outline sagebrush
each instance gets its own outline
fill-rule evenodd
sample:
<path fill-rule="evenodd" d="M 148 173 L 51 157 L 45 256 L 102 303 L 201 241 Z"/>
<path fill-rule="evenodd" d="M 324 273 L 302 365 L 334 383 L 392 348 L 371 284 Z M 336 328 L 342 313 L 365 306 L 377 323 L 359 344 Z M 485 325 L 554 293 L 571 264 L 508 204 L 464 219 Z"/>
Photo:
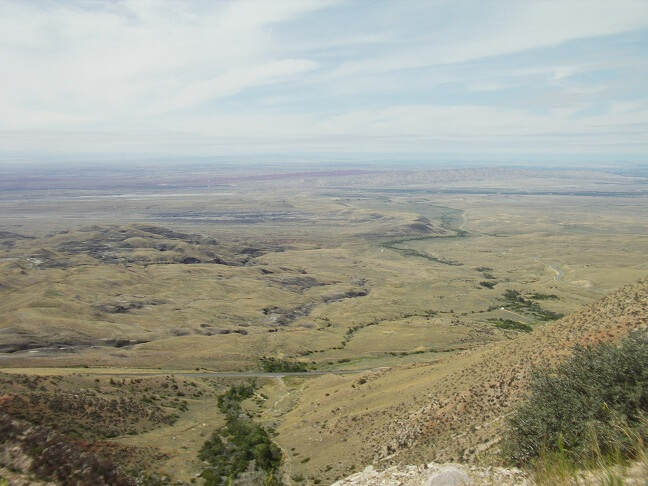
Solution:
<path fill-rule="evenodd" d="M 584 464 L 604 456 L 631 457 L 639 453 L 637 449 L 648 437 L 648 429 L 646 419 L 648 415 L 648 332 L 643 330 L 631 333 L 618 344 L 606 343 L 593 347 L 575 347 L 572 358 L 556 368 L 539 370 L 535 373 L 530 384 L 530 396 L 509 418 L 503 449 L 505 456 L 514 464 L 527 465 L 542 454 L 559 452 L 575 463 Z"/>

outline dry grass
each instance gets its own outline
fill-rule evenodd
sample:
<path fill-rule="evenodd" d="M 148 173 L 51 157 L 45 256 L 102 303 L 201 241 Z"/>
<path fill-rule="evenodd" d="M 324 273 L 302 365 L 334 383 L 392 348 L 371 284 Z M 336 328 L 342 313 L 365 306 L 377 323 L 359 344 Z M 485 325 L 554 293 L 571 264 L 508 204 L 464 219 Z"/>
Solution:
<path fill-rule="evenodd" d="M 431 460 L 485 458 L 495 449 L 501 417 L 522 393 L 529 368 L 541 359 L 556 360 L 574 343 L 614 339 L 645 318 L 645 283 L 636 284 L 555 324 L 538 324 L 532 316 L 501 309 L 504 289 L 557 295 L 558 299 L 538 302 L 544 309 L 569 315 L 604 295 L 647 274 L 645 198 L 439 194 L 431 190 L 488 188 L 565 191 L 577 181 L 586 190 L 605 190 L 609 182 L 634 190 L 631 179 L 608 175 L 496 170 L 488 171 L 438 171 L 270 181 L 169 198 L 164 193 L 110 199 L 89 197 L 80 202 L 71 194 L 53 191 L 57 205 L 35 191 L 18 198 L 0 196 L 1 229 L 37 238 L 0 237 L 0 343 L 7 350 L 33 348 L 1 355 L 1 366 L 26 373 L 62 375 L 83 389 L 85 380 L 108 379 L 95 373 L 134 369 L 190 370 L 196 368 L 235 370 L 258 368 L 261 355 L 298 360 L 320 369 L 390 367 L 358 376 L 330 376 L 269 382 L 263 389 L 269 400 L 254 410 L 267 425 L 276 425 L 286 457 L 286 476 L 302 474 L 308 480 L 337 478 L 374 461 L 381 466 L 393 461 L 426 462 Z M 142 427 L 138 434 L 115 439 L 135 446 L 150 445 L 173 457 L 154 466 L 188 481 L 198 470 L 195 459 L 203 438 L 221 423 L 210 396 L 186 397 L 187 407 L 174 426 Z M 529 337 L 496 328 L 489 319 L 515 319 L 535 327 Z M 105 399 L 131 391 L 107 388 L 99 392 Z M 69 367 L 91 366 L 81 379 Z M 410 253 L 380 245 L 395 240 Z M 485 278 L 494 283 L 493 290 L 479 285 Z M 467 237 L 451 238 L 459 230 L 469 232 Z M 86 229 L 73 226 L 83 220 Z"/>
<path fill-rule="evenodd" d="M 367 372 L 365 383 L 360 384 L 357 377 L 328 377 L 300 384 L 300 399 L 292 410 L 281 417 L 278 442 L 286 451 L 295 448 L 301 455 L 313 458 L 305 466 L 291 458 L 292 468 L 307 476 L 332 478 L 345 476 L 364 464 L 419 463 L 429 460 L 443 461 L 492 460 L 503 423 L 501 419 L 523 395 L 532 367 L 561 360 L 576 343 L 588 344 L 617 339 L 632 329 L 648 326 L 648 281 L 643 280 L 626 287 L 586 308 L 530 334 L 526 334 L 506 343 L 499 343 L 446 359 L 432 365 L 413 365 L 377 372 Z"/>

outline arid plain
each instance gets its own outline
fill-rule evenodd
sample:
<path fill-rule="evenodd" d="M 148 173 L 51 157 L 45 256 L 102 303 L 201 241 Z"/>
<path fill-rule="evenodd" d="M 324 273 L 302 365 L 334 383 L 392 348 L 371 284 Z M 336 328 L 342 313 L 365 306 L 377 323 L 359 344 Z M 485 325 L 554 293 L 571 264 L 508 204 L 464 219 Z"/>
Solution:
<path fill-rule="evenodd" d="M 514 339 L 528 347 L 533 336 L 612 292 L 645 277 L 648 267 L 648 179 L 645 170 L 623 172 L 501 168 L 376 170 L 354 169 L 247 170 L 199 166 L 155 172 L 139 169 L 89 169 L 73 180 L 62 173 L 4 168 L 0 191 L 0 365 L 4 374 L 0 396 L 28 396 L 23 418 L 46 417 L 61 430 L 103 444 L 107 455 L 136 472 L 146 467 L 175 481 L 201 481 L 198 452 L 211 432 L 224 424 L 216 400 L 229 384 L 250 379 L 244 376 L 208 376 L 209 372 L 247 372 L 258 374 L 256 399 L 243 403 L 259 423 L 269 428 L 283 453 L 282 477 L 287 484 L 327 484 L 377 460 L 397 460 L 399 451 L 410 460 L 427 460 L 409 449 L 401 421 L 437 398 L 429 385 L 473 365 Z M 121 399 L 126 405 L 76 429 L 44 403 L 54 396 L 91 402 Z M 429 445 L 418 450 L 445 459 L 478 460 L 490 447 L 441 451 Z M 281 377 L 262 374 L 282 367 L 332 373 Z M 476 372 L 462 384 L 468 389 L 481 377 Z M 21 408 L 7 398 L 0 405 L 9 411 Z M 116 426 L 112 414 L 123 418 Z"/>

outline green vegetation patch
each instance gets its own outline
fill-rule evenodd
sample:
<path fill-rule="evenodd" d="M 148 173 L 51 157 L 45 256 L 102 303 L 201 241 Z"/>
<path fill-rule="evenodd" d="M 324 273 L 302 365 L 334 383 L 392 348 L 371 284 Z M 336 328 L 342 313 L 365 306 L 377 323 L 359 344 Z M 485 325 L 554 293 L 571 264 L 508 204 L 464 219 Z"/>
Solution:
<path fill-rule="evenodd" d="M 528 296 L 529 299 L 538 300 L 559 300 L 559 298 L 557 295 L 553 294 L 533 293 Z"/>
<path fill-rule="evenodd" d="M 267 486 L 277 486 L 282 484 L 276 473 L 282 459 L 281 449 L 272 442 L 267 431 L 261 426 L 253 422 L 251 418 L 241 407 L 241 402 L 253 396 L 255 388 L 253 384 L 234 385 L 224 394 L 218 398 L 218 407 L 226 417 L 226 427 L 215 432 L 210 439 L 206 441 L 199 453 L 199 458 L 210 465 L 202 471 L 201 475 L 207 486 L 218 486 L 233 483 L 240 475 L 246 474 L 245 484 L 263 484 Z"/>
<path fill-rule="evenodd" d="M 503 451 L 508 460 L 518 465 L 533 465 L 542 462 L 549 464 L 559 459 L 583 467 L 596 467 L 610 458 L 617 460 L 629 459 L 641 454 L 648 434 L 648 330 L 633 332 L 618 345 L 607 343 L 594 347 L 576 347 L 570 360 L 552 370 L 538 370 L 532 378 L 530 396 L 508 419 Z"/>
<path fill-rule="evenodd" d="M 264 371 L 269 372 L 304 372 L 308 371 L 306 364 L 300 362 L 281 359 L 270 357 L 263 357 L 259 360 Z"/>
<path fill-rule="evenodd" d="M 521 312 L 524 312 L 531 315 L 539 320 L 545 321 L 556 320 L 565 316 L 563 314 L 547 310 L 543 308 L 537 303 L 525 297 L 519 292 L 515 290 L 506 289 L 503 296 L 503 300 L 505 301 L 508 308 Z M 532 294 L 535 295 L 546 295 L 544 294 Z"/>
<path fill-rule="evenodd" d="M 497 328 L 508 330 L 512 330 L 524 332 L 530 332 L 534 329 L 532 327 L 526 324 L 516 321 L 508 319 L 491 319 L 491 320 Z"/>
<path fill-rule="evenodd" d="M 398 252 L 405 256 L 416 257 L 423 258 L 431 262 L 452 266 L 462 266 L 463 264 L 459 262 L 434 256 L 418 249 L 406 248 L 401 248 L 397 245 L 414 241 L 419 241 L 432 238 L 433 237 L 426 237 L 422 238 L 417 238 L 389 241 L 381 243 L 381 247 L 393 250 Z M 437 235 L 433 238 L 439 238 Z"/>

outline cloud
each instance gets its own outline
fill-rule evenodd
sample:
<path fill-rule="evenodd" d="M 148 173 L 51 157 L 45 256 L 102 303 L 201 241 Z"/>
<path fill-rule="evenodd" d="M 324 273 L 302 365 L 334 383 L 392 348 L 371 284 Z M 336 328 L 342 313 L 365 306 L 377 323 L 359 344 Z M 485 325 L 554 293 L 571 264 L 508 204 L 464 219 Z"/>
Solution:
<path fill-rule="evenodd" d="M 266 51 L 271 42 L 268 26 L 287 21 L 303 14 L 327 6 L 328 2 L 232 2 L 153 2 L 129 1 L 116 3 L 66 3 L 6 2 L 0 5 L 0 63 L 11 68 L 2 70 L 0 85 L 3 98 L 14 110 L 75 112 L 84 111 L 94 113 L 98 121 L 140 113 L 145 106 L 170 97 L 177 98 L 178 104 L 210 100 L 209 91 L 218 97 L 234 94 L 247 87 L 314 68 L 315 63 L 302 59 L 268 59 Z"/>
<path fill-rule="evenodd" d="M 186 108 L 217 99 L 234 95 L 249 88 L 280 82 L 295 75 L 313 70 L 318 67 L 318 63 L 304 59 L 286 59 L 264 63 L 256 66 L 236 68 L 213 78 L 192 83 L 182 88 L 166 106 L 162 106 L 163 111 Z"/>
<path fill-rule="evenodd" d="M 582 150 L 605 147 L 610 151 L 648 151 L 639 134 L 648 124 L 648 48 L 648 2 L 566 1 L 557 2 L 469 1 L 398 2 L 312 1 L 214 1 L 170 2 L 127 0 L 116 2 L 65 2 L 0 0 L 0 151 L 8 152 L 140 151 L 186 153 L 278 151 L 286 152 L 347 151 L 374 153 L 383 150 L 412 151 L 511 151 Z"/>

